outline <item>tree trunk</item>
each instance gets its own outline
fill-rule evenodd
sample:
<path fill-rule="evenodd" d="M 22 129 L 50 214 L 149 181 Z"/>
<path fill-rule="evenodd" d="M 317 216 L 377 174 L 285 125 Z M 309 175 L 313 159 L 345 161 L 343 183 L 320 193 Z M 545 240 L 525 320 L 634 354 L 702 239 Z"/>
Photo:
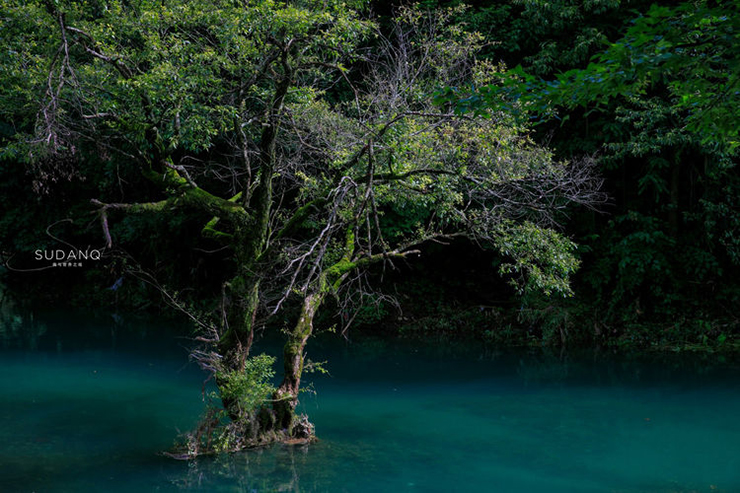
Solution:
<path fill-rule="evenodd" d="M 260 284 L 259 279 L 253 277 L 246 279 L 238 275 L 228 286 L 229 293 L 226 297 L 226 326 L 220 339 L 218 349 L 223 358 L 223 365 L 230 370 L 243 370 L 248 355 L 253 341 L 254 333 L 254 324 L 259 302 L 259 290 Z"/>
<path fill-rule="evenodd" d="M 284 347 L 283 355 L 284 361 L 284 379 L 274 395 L 275 402 L 273 406 L 276 416 L 276 426 L 292 437 L 299 438 L 310 438 L 313 434 L 311 424 L 305 421 L 300 422 L 296 419 L 295 410 L 298 403 L 298 395 L 304 363 L 304 349 L 313 329 L 313 319 L 324 298 L 324 292 L 308 294 L 304 299 L 299 318 Z"/>
<path fill-rule="evenodd" d="M 219 388 L 223 406 L 232 421 L 239 422 L 253 419 L 249 416 L 243 416 L 240 407 L 234 398 L 225 397 L 229 394 L 221 391 L 228 382 L 231 374 L 244 372 L 254 336 L 254 323 L 259 301 L 259 279 L 252 277 L 245 279 L 238 275 L 229 283 L 225 297 L 226 325 L 219 341 L 217 350 L 221 357 L 221 372 L 216 374 L 216 382 Z"/>

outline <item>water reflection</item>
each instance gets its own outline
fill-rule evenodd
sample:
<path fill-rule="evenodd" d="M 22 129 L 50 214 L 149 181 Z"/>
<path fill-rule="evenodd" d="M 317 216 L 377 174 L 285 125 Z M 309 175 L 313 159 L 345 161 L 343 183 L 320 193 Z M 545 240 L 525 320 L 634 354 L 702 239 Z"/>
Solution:
<path fill-rule="evenodd" d="M 0 282 L 0 345 L 3 349 L 16 348 L 34 351 L 38 349 L 39 340 L 47 331 L 47 325 L 35 319 L 34 313 L 30 308 L 22 306 L 11 294 L 4 285 Z"/>
<path fill-rule="evenodd" d="M 280 445 L 266 449 L 258 449 L 242 453 L 232 454 L 211 458 L 201 458 L 187 463 L 187 474 L 171 475 L 170 482 L 181 490 L 194 491 L 216 491 L 251 492 L 264 491 L 295 492 L 312 490 L 311 485 L 301 486 L 300 471 L 307 465 L 311 446 L 284 446 Z"/>

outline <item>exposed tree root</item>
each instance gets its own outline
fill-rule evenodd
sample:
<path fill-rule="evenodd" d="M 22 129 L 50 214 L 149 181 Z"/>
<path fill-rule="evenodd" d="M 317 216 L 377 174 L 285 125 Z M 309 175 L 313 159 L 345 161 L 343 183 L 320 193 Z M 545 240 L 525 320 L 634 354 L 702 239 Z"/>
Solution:
<path fill-rule="evenodd" d="M 162 453 L 167 457 L 178 460 L 191 460 L 200 457 L 266 447 L 276 444 L 293 445 L 306 445 L 317 441 L 314 425 L 310 423 L 306 415 L 297 416 L 294 424 L 291 430 L 259 429 L 258 418 L 253 421 L 233 422 L 224 417 L 224 410 L 209 409 L 193 431 L 183 434 L 179 443 L 172 450 Z"/>

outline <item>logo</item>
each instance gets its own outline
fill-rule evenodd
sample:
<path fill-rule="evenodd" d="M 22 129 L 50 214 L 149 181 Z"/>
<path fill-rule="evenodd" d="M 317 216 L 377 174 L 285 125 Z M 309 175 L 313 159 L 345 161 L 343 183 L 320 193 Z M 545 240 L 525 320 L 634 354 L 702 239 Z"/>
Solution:
<path fill-rule="evenodd" d="M 11 271 L 24 272 L 39 271 L 54 268 L 81 268 L 93 262 L 102 260 L 104 253 L 104 249 L 87 247 L 83 249 L 75 246 L 51 234 L 50 229 L 57 224 L 64 222 L 73 222 L 69 219 L 50 225 L 46 230 L 47 235 L 64 246 L 53 248 L 37 249 L 32 252 L 32 258 L 18 259 L 11 266 L 11 262 L 17 255 L 11 255 L 4 262 L 6 268 Z"/>
<path fill-rule="evenodd" d="M 34 257 L 36 261 L 52 261 L 52 267 L 82 267 L 84 260 L 100 260 L 102 256 L 102 251 L 97 249 L 85 249 L 87 250 L 73 249 L 66 250 L 60 249 L 53 250 L 34 250 Z"/>

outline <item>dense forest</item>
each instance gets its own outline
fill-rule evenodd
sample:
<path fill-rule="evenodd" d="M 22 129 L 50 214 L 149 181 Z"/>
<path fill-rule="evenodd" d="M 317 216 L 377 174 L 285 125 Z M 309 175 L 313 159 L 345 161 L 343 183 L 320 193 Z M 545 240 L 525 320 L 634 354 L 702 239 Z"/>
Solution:
<path fill-rule="evenodd" d="M 0 248 L 3 282 L 23 300 L 115 310 L 158 310 L 165 305 L 194 323 L 199 344 L 192 355 L 217 381 L 222 409 L 206 417 L 190 437 L 188 453 L 208 451 L 218 419 L 230 417 L 219 442 L 226 450 L 275 441 L 311 439 L 312 424 L 295 413 L 302 373 L 311 363 L 304 355 L 315 326 L 349 336 L 351 330 L 382 330 L 387 337 L 474 338 L 505 345 L 652 347 L 656 349 L 732 350 L 740 341 L 740 178 L 736 168 L 740 146 L 740 11 L 735 1 L 648 2 L 639 0 L 515 0 L 402 4 L 375 2 L 34 1 L 2 0 L 0 75 Z M 285 333 L 281 384 L 270 385 L 276 355 L 252 355 L 253 340 L 263 329 Z"/>

